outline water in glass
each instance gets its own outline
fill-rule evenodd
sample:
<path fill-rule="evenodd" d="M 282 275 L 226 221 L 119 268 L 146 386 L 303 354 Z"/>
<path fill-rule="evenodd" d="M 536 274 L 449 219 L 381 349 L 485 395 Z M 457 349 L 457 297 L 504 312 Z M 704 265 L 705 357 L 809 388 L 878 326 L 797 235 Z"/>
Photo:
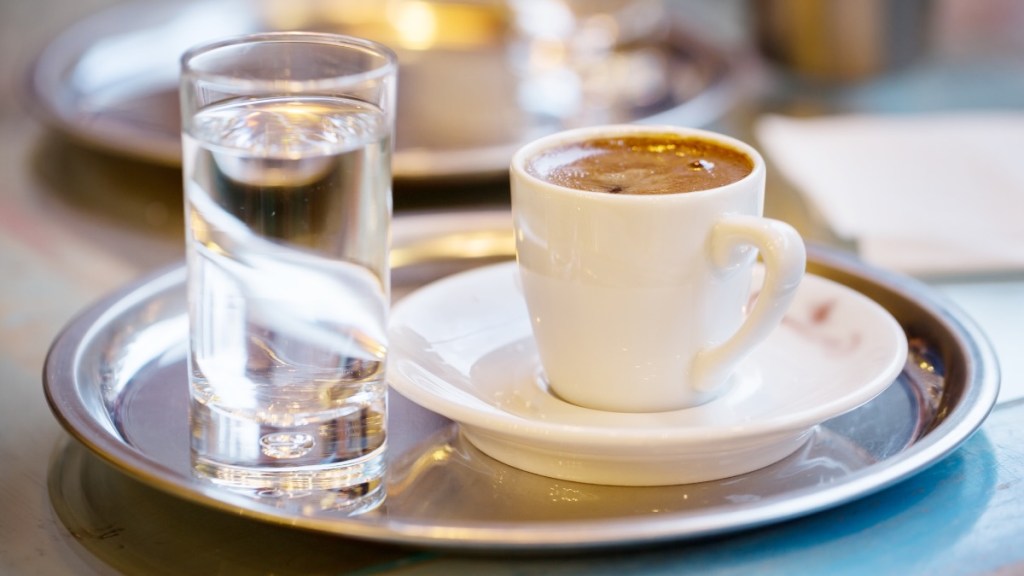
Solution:
<path fill-rule="evenodd" d="M 388 300 L 387 243 L 390 212 L 390 131 L 385 115 L 371 104 L 342 98 L 312 97 L 227 100 L 203 110 L 190 119 L 184 135 L 184 160 L 190 277 L 192 435 L 194 467 L 200 473 L 224 485 L 269 490 L 376 490 L 383 472 L 386 406 L 384 375 Z"/>

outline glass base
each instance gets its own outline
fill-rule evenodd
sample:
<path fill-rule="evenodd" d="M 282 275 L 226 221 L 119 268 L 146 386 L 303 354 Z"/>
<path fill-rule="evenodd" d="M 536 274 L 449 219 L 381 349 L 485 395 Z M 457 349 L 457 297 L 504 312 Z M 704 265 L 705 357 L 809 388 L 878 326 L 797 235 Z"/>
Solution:
<path fill-rule="evenodd" d="M 348 515 L 363 514 L 381 505 L 386 497 L 384 477 L 386 468 L 385 457 L 386 446 L 382 445 L 377 450 L 360 458 L 324 465 L 294 467 L 254 468 L 222 464 L 193 455 L 193 471 L 196 476 L 217 486 L 276 507 L 300 507 L 305 510 L 326 511 Z"/>
<path fill-rule="evenodd" d="M 193 400 L 190 409 L 191 445 L 191 465 L 194 476 L 217 486 L 277 507 L 312 506 L 315 510 L 351 514 L 363 513 L 379 505 L 384 498 L 386 435 L 386 396 L 371 387 L 369 393 L 354 397 L 353 402 L 329 411 L 312 414 L 302 414 L 297 423 L 275 424 L 241 416 L 233 412 Z"/>

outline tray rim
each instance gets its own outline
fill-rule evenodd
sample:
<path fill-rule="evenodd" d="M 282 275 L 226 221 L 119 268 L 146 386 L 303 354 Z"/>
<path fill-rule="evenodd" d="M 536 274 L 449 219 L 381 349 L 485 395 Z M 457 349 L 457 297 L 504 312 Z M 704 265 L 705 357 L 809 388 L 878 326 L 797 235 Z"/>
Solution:
<path fill-rule="evenodd" d="M 382 521 L 294 516 L 269 507 L 254 506 L 251 500 L 195 483 L 110 434 L 77 399 L 74 371 L 84 342 L 104 317 L 117 314 L 117 310 L 184 281 L 184 266 L 180 263 L 150 273 L 104 297 L 71 320 L 55 339 L 47 355 L 43 370 L 44 393 L 52 412 L 68 433 L 118 470 L 170 494 L 198 504 L 269 523 L 345 537 L 438 549 L 559 551 L 644 545 L 736 532 L 817 512 L 867 496 L 923 471 L 954 451 L 979 428 L 995 405 L 999 386 L 999 368 L 993 349 L 978 325 L 949 300 L 920 281 L 866 265 L 834 249 L 811 245 L 808 250 L 809 262 L 876 284 L 913 301 L 953 336 L 965 361 L 964 374 L 967 384 L 946 417 L 909 447 L 894 456 L 849 475 L 839 484 L 801 489 L 748 504 L 720 506 L 704 514 L 675 514 L 595 520 L 568 520 L 564 522 L 479 522 L 433 523 Z M 476 212 L 465 212 L 458 215 L 471 221 Z"/>

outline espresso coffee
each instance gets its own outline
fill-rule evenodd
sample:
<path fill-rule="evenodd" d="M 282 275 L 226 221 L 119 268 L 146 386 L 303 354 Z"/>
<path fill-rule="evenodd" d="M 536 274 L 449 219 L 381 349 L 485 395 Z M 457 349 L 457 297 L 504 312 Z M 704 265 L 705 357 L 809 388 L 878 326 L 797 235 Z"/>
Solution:
<path fill-rule="evenodd" d="M 753 162 L 747 155 L 739 151 L 706 139 L 669 134 L 654 133 L 590 139 L 549 148 L 528 159 L 526 171 L 542 180 L 565 187 L 586 191 L 619 194 L 667 194 L 700 191 L 719 187 L 744 179 L 753 169 Z"/>

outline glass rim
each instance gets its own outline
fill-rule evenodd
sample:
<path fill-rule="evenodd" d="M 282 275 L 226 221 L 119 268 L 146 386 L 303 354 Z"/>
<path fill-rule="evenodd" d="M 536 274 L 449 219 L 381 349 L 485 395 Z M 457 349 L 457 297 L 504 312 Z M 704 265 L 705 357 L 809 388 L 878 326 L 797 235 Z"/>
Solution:
<path fill-rule="evenodd" d="M 289 87 L 289 91 L 299 91 L 303 89 L 330 88 L 341 88 L 360 85 L 368 81 L 378 80 L 397 74 L 398 60 L 396 53 L 386 45 L 369 39 L 335 33 L 295 31 L 278 31 L 245 34 L 227 37 L 193 46 L 184 52 L 179 59 L 181 79 L 191 78 L 204 81 L 207 85 L 254 89 L 260 87 L 279 89 L 283 86 Z M 239 78 L 228 74 L 198 70 L 190 64 L 196 58 L 226 48 L 260 43 L 265 44 L 279 43 L 331 45 L 341 48 L 355 49 L 382 57 L 382 65 L 360 72 L 340 75 L 331 75 L 305 80 L 296 80 Z"/>

